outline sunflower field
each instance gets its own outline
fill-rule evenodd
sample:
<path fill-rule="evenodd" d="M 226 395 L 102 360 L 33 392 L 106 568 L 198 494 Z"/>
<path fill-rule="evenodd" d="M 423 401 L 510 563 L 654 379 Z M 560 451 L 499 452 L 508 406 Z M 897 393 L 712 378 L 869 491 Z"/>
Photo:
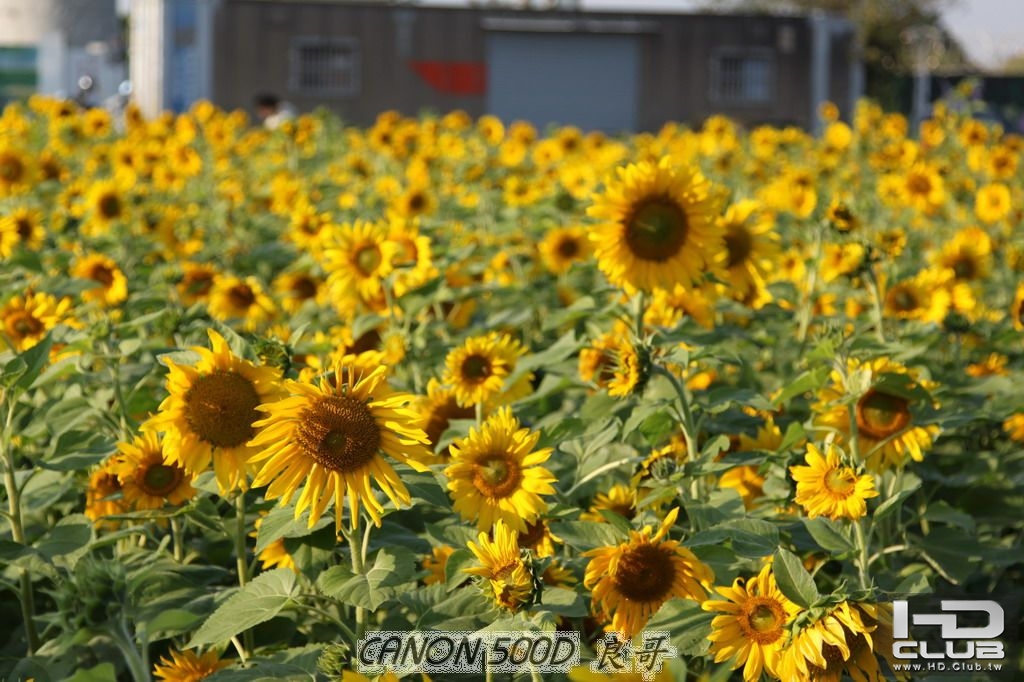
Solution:
<path fill-rule="evenodd" d="M 872 680 L 919 678 L 894 655 L 894 601 L 932 593 L 1001 601 L 1014 635 L 1022 580 L 1024 380 L 1024 139 L 940 105 L 913 135 L 905 118 L 862 102 L 848 124 L 825 105 L 820 137 L 795 128 L 742 128 L 723 117 L 626 137 L 450 113 L 409 118 L 387 111 L 369 128 L 350 127 L 326 112 L 304 115 L 272 132 L 207 103 L 148 121 L 130 107 L 123 119 L 38 96 L 0 115 L 0 572 L 0 679 L 46 681 L 465 680 Z M 578 633 L 580 663 L 562 672 L 482 670 L 431 674 L 398 666 L 366 668 L 363 645 L 374 632 Z M 665 655 L 657 665 L 600 666 L 612 644 L 641 650 L 646 634 L 661 632 Z M 1012 650 L 1004 669 L 1022 670 Z"/>

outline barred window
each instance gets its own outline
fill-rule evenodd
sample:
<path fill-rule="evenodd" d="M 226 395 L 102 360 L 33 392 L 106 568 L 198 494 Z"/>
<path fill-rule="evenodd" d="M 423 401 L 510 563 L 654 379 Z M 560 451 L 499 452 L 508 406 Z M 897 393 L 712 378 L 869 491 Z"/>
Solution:
<path fill-rule="evenodd" d="M 290 89 L 297 93 L 321 96 L 349 96 L 357 94 L 359 90 L 359 76 L 360 54 L 357 40 L 346 38 L 339 39 L 301 38 L 293 41 L 290 53 Z"/>
<path fill-rule="evenodd" d="M 729 104 L 770 104 L 774 99 L 774 58 L 770 51 L 758 52 L 725 51 L 714 55 L 711 61 L 711 99 L 715 102 Z"/>

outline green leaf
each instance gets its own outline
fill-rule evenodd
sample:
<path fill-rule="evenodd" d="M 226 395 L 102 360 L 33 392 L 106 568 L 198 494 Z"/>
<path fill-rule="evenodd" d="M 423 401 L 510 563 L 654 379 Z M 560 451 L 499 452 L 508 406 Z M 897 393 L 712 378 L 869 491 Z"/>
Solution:
<path fill-rule="evenodd" d="M 799 558 L 791 552 L 781 547 L 775 551 L 773 562 L 773 570 L 778 586 L 785 596 L 795 603 L 805 608 L 810 608 L 820 597 L 812 577 L 803 566 Z"/>
<path fill-rule="evenodd" d="M 376 555 L 373 566 L 363 575 L 352 575 L 350 571 L 348 577 L 341 573 L 332 573 L 338 569 L 332 569 L 321 575 L 316 583 L 324 594 L 341 602 L 375 611 L 385 602 L 395 597 L 404 590 L 403 588 L 414 579 L 418 557 L 413 552 L 401 547 L 380 549 Z"/>
<path fill-rule="evenodd" d="M 115 667 L 112 663 L 102 663 L 89 669 L 79 669 L 75 674 L 70 677 L 66 678 L 64 682 L 116 682 L 117 679 Z"/>
<path fill-rule="evenodd" d="M 15 386 L 22 389 L 28 389 L 37 379 L 49 360 L 49 356 L 53 343 L 52 334 L 48 333 L 39 343 L 19 355 L 25 366 L 25 372 L 15 381 Z"/>
<path fill-rule="evenodd" d="M 93 538 L 93 523 L 82 514 L 74 514 L 61 519 L 51 531 L 35 544 L 37 551 L 51 561 L 59 557 L 67 557 L 68 565 L 73 566 L 86 551 L 89 544 Z"/>
<path fill-rule="evenodd" d="M 793 397 L 819 389 L 824 383 L 828 377 L 830 370 L 828 366 L 822 366 L 802 373 L 795 380 L 791 382 L 772 400 L 772 404 L 777 407 L 784 404 Z"/>
<path fill-rule="evenodd" d="M 739 555 L 749 558 L 761 558 L 774 552 L 779 543 L 779 533 L 777 528 L 768 522 L 756 519 L 739 519 L 722 522 L 711 528 L 694 534 L 685 544 L 691 547 L 718 545 L 731 540 L 733 549 Z"/>
<path fill-rule="evenodd" d="M 898 510 L 904 501 L 913 494 L 914 490 L 903 490 L 881 503 L 876 509 L 873 515 L 873 520 L 877 521 L 885 518 Z"/>
<path fill-rule="evenodd" d="M 540 598 L 542 607 L 559 615 L 567 617 L 586 617 L 589 612 L 588 606 L 582 595 L 573 590 L 555 587 L 545 587 Z"/>
<path fill-rule="evenodd" d="M 562 521 L 551 523 L 551 533 L 560 538 L 568 545 L 580 551 L 584 551 L 604 546 L 615 546 L 626 540 L 628 536 L 623 534 L 616 528 L 610 524 L 585 521 Z"/>
<path fill-rule="evenodd" d="M 189 648 L 220 643 L 260 623 L 266 622 L 276 616 L 297 594 L 296 574 L 289 568 L 279 568 L 260 575 L 235 593 L 206 620 L 186 647 Z"/>
<path fill-rule="evenodd" d="M 803 523 L 817 544 L 823 549 L 835 555 L 841 555 L 853 552 L 856 548 L 846 529 L 841 525 L 824 518 L 808 519 L 804 518 Z"/>
<path fill-rule="evenodd" d="M 308 536 L 331 523 L 330 517 L 322 517 L 312 528 L 308 528 L 308 516 L 304 515 L 298 519 L 294 519 L 294 506 L 273 508 L 260 522 L 255 551 L 259 553 L 279 538 L 298 538 Z"/>
<path fill-rule="evenodd" d="M 450 591 L 461 585 L 470 579 L 471 575 L 463 570 L 477 564 L 477 558 L 470 549 L 456 549 L 450 556 L 445 565 L 445 583 L 447 591 Z"/>

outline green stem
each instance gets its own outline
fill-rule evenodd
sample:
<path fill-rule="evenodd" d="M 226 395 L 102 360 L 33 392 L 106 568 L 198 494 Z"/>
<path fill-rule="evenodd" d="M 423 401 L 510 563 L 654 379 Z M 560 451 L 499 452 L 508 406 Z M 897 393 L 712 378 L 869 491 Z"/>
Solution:
<path fill-rule="evenodd" d="M 855 536 L 858 552 L 857 564 L 860 586 L 863 590 L 867 590 L 871 589 L 871 580 L 868 573 L 869 563 L 870 565 L 869 548 L 864 527 L 864 520 L 859 518 L 854 524 Z"/>
<path fill-rule="evenodd" d="M 673 387 L 679 399 L 683 420 L 682 426 L 687 448 L 687 454 L 689 462 L 695 462 L 698 455 L 696 441 L 696 424 L 689 401 L 688 395 L 685 387 L 679 379 L 668 370 L 660 365 L 654 364 L 654 372 L 667 378 Z"/>
<path fill-rule="evenodd" d="M 873 314 L 875 325 L 875 330 L 877 338 L 880 343 L 885 343 L 885 339 L 883 323 L 883 311 L 880 290 L 874 268 L 873 267 L 868 269 L 869 275 L 867 284 L 872 301 Z"/>
<path fill-rule="evenodd" d="M 294 605 L 311 613 L 318 615 L 327 620 L 335 627 L 337 627 L 342 633 L 352 644 L 354 648 L 358 641 L 351 629 L 338 617 L 318 607 L 298 601 L 292 601 Z"/>
<path fill-rule="evenodd" d="M 246 517 L 244 491 L 239 491 L 234 500 L 236 513 L 235 543 L 236 563 L 239 584 L 243 589 L 249 581 L 248 564 L 246 560 Z M 254 648 L 254 639 L 252 631 L 247 629 L 243 633 L 243 639 L 247 650 L 251 652 Z"/>
<path fill-rule="evenodd" d="M 348 542 L 350 554 L 352 570 L 355 575 L 363 575 L 365 571 L 366 546 L 369 533 L 360 534 L 357 527 L 349 530 L 343 528 L 342 532 Z M 367 615 L 364 608 L 356 606 L 355 613 L 356 628 L 353 639 L 357 642 L 365 636 Z"/>
<path fill-rule="evenodd" d="M 15 472 L 14 452 L 10 442 L 10 435 L 13 430 L 15 403 L 13 399 L 7 402 L 7 412 L 3 430 L 0 434 L 0 453 L 4 467 L 4 481 L 8 504 L 7 515 L 10 521 L 13 541 L 18 544 L 26 545 L 20 503 L 21 491 L 18 487 Z M 19 573 L 19 599 L 28 642 L 28 655 L 32 656 L 40 646 L 38 633 L 35 622 L 34 594 L 31 578 L 26 568 L 20 568 Z M 7 397 L 5 393 L 0 395 L 0 405 Z"/>
<path fill-rule="evenodd" d="M 137 682 L 147 682 L 151 679 L 148 668 L 144 663 L 135 644 L 134 638 L 129 634 L 125 620 L 122 617 L 116 630 L 110 632 L 111 637 L 121 651 L 132 678 Z"/>
<path fill-rule="evenodd" d="M 180 517 L 172 517 L 170 520 L 172 534 L 173 550 L 173 557 L 176 562 L 182 563 L 184 558 L 183 545 L 183 531 Z"/>

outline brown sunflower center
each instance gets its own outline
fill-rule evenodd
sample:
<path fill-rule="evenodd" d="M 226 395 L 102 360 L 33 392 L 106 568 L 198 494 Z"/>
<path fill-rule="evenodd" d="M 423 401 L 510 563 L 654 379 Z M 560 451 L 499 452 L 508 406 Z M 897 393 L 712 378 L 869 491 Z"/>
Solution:
<path fill-rule="evenodd" d="M 95 264 L 90 270 L 88 278 L 99 283 L 105 288 L 110 287 L 114 280 L 113 270 L 109 267 L 103 264 Z"/>
<path fill-rule="evenodd" d="M 473 483 L 479 492 L 486 497 L 494 499 L 501 499 L 509 496 L 519 489 L 523 476 L 519 464 L 506 454 L 502 453 L 484 458 L 476 464 L 473 477 Z"/>
<path fill-rule="evenodd" d="M 148 495 L 155 497 L 166 497 L 179 485 L 183 477 L 183 470 L 178 467 L 160 463 L 148 466 L 142 476 L 136 481 L 138 486 Z"/>
<path fill-rule="evenodd" d="M 242 446 L 254 435 L 253 423 L 259 416 L 255 409 L 262 401 L 251 380 L 234 371 L 218 370 L 195 380 L 184 396 L 184 415 L 191 429 L 200 439 L 217 447 L 230 448 Z"/>
<path fill-rule="evenodd" d="M 629 549 L 621 557 L 614 576 L 616 590 L 628 600 L 638 602 L 659 602 L 667 598 L 671 591 L 676 578 L 676 568 L 671 550 L 656 545 L 644 543 Z"/>
<path fill-rule="evenodd" d="M 631 253 L 644 260 L 667 261 L 679 252 L 686 240 L 689 226 L 686 214 L 676 202 L 667 197 L 656 197 L 640 203 L 633 211 L 626 221 L 626 241 Z"/>
<path fill-rule="evenodd" d="M 355 397 L 334 395 L 321 398 L 302 411 L 295 439 L 303 451 L 319 465 L 332 472 L 349 473 L 363 468 L 377 455 L 381 442 L 381 430 L 367 404 Z"/>
<path fill-rule="evenodd" d="M 25 170 L 24 164 L 17 157 L 6 155 L 0 158 L 0 178 L 8 183 L 14 183 L 19 181 L 24 174 Z"/>
<path fill-rule="evenodd" d="M 117 195 L 108 193 L 103 195 L 97 203 L 97 209 L 100 215 L 107 219 L 113 219 L 119 217 L 122 211 L 122 206 L 120 198 Z"/>
<path fill-rule="evenodd" d="M 491 363 L 489 359 L 483 356 L 474 354 L 467 357 L 463 362 L 461 366 L 461 371 L 462 379 L 469 383 L 478 384 L 483 382 L 491 376 L 493 371 Z"/>
<path fill-rule="evenodd" d="M 733 267 L 741 264 L 747 261 L 753 250 L 754 244 L 753 237 L 747 229 L 741 225 L 737 225 L 730 229 L 725 236 L 725 241 L 728 253 L 727 267 Z"/>
<path fill-rule="evenodd" d="M 33 230 L 33 224 L 31 220 L 24 218 L 18 218 L 15 222 L 15 226 L 17 234 L 22 241 L 27 241 L 32 236 Z"/>
<path fill-rule="evenodd" d="M 13 314 L 13 320 L 9 320 L 7 324 L 8 328 L 14 332 L 17 336 L 22 338 L 41 334 L 44 330 L 44 324 L 32 315 L 26 312 L 17 312 Z"/>
<path fill-rule="evenodd" d="M 420 192 L 414 192 L 408 199 L 407 205 L 410 212 L 413 213 L 417 213 L 423 211 L 426 207 L 427 201 L 425 196 Z"/>
<path fill-rule="evenodd" d="M 251 287 L 245 284 L 239 284 L 231 287 L 226 294 L 231 304 L 235 309 L 242 310 L 248 310 L 256 301 L 256 296 Z"/>
<path fill-rule="evenodd" d="M 317 294 L 317 283 L 311 277 L 305 276 L 301 276 L 294 280 L 291 289 L 295 298 L 304 301 L 314 298 Z"/>
<path fill-rule="evenodd" d="M 580 251 L 580 245 L 575 238 L 567 237 L 559 241 L 557 248 L 558 254 L 563 258 L 570 259 L 576 257 Z"/>
<path fill-rule="evenodd" d="M 424 430 L 431 444 L 435 446 L 440 442 L 441 437 L 448 428 L 452 419 L 468 419 L 474 417 L 474 407 L 460 407 L 454 397 L 449 397 L 444 403 L 436 406 L 432 409 L 426 426 Z"/>
<path fill-rule="evenodd" d="M 209 293 L 213 283 L 214 276 L 212 272 L 198 271 L 187 273 L 183 280 L 184 287 L 187 293 L 193 296 L 202 297 Z"/>
<path fill-rule="evenodd" d="M 978 271 L 975 263 L 973 259 L 966 255 L 959 255 L 953 263 L 952 268 L 956 279 L 961 280 L 970 280 L 974 279 Z"/>
<path fill-rule="evenodd" d="M 854 491 L 856 482 L 856 476 L 850 468 L 842 467 L 830 469 L 824 477 L 824 484 L 828 491 L 834 495 L 843 498 L 847 497 Z"/>
<path fill-rule="evenodd" d="M 902 431 L 911 422 L 911 415 L 909 409 L 909 403 L 906 399 L 870 389 L 864 396 L 859 399 L 855 410 L 858 429 L 862 434 L 877 440 L 883 440 Z"/>
<path fill-rule="evenodd" d="M 932 185 L 931 180 L 925 175 L 916 173 L 909 176 L 907 182 L 907 189 L 911 194 L 923 196 L 929 194 L 932 189 Z"/>
<path fill-rule="evenodd" d="M 547 528 L 543 519 L 539 519 L 536 523 L 531 524 L 527 524 L 527 528 L 525 532 L 520 534 L 518 540 L 521 547 L 532 547 L 543 540 Z"/>
<path fill-rule="evenodd" d="M 905 286 L 899 286 L 891 290 L 888 297 L 890 304 L 894 310 L 901 312 L 908 312 L 917 309 L 920 305 L 915 293 Z"/>
<path fill-rule="evenodd" d="M 381 264 L 383 259 L 379 247 L 373 243 L 362 247 L 357 250 L 355 256 L 355 264 L 360 273 L 366 276 L 372 275 Z"/>
<path fill-rule="evenodd" d="M 772 598 L 755 596 L 748 599 L 743 606 L 738 616 L 738 623 L 745 636 L 757 644 L 765 645 L 773 643 L 784 634 L 785 613 L 781 603 L 777 600 Z"/>

